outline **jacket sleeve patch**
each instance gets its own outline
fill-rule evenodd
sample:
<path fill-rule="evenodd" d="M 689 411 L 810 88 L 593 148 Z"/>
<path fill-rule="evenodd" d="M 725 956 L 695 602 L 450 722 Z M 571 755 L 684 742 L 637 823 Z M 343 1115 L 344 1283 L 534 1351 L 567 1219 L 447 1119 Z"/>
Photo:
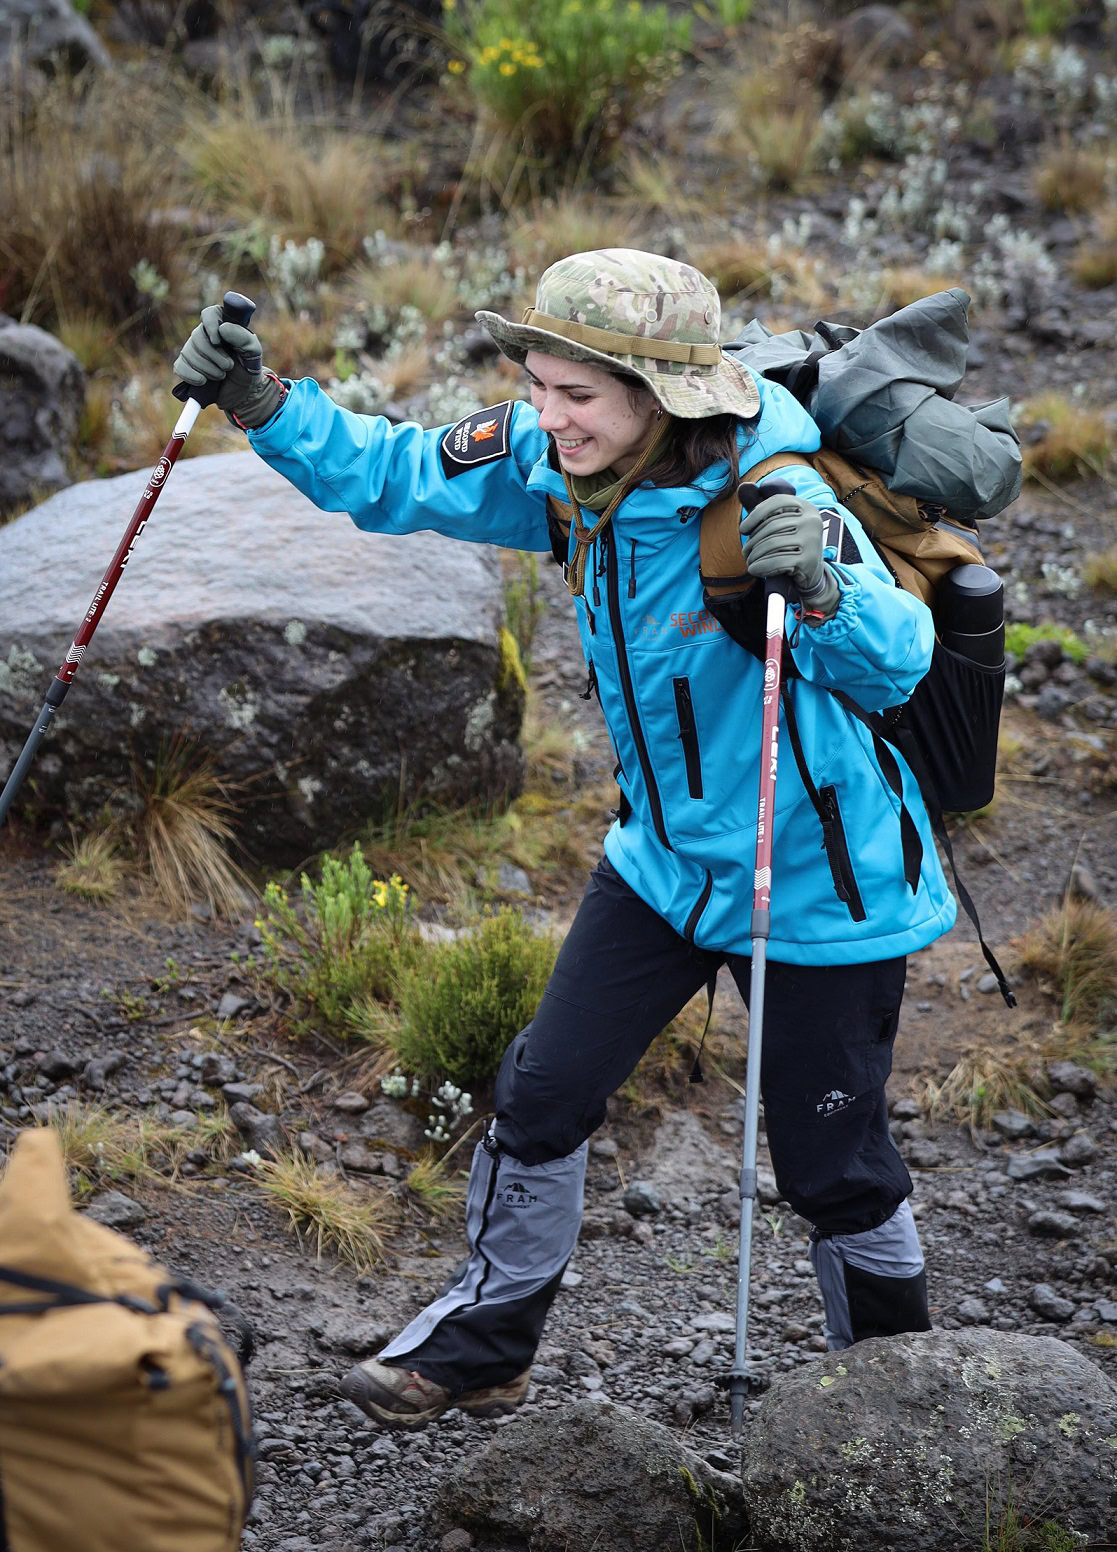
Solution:
<path fill-rule="evenodd" d="M 495 406 L 467 415 L 445 433 L 440 444 L 440 455 L 444 475 L 448 479 L 463 473 L 469 469 L 510 455 L 510 423 L 514 400 L 508 400 Z"/>
<path fill-rule="evenodd" d="M 831 509 L 822 510 L 824 527 L 823 540 L 824 549 L 834 549 L 835 559 L 843 564 L 854 564 L 862 559 L 855 539 L 846 526 L 842 512 Z"/>

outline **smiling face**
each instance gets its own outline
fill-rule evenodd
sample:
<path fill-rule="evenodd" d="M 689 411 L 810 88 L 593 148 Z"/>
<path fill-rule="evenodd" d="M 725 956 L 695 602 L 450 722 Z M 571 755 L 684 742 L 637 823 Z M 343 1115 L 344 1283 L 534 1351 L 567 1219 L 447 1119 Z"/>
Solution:
<path fill-rule="evenodd" d="M 646 446 L 655 428 L 659 406 L 651 392 L 640 393 L 635 409 L 629 388 L 617 377 L 592 363 L 572 362 L 530 350 L 524 364 L 529 378 L 532 402 L 539 415 L 539 426 L 554 438 L 561 466 L 572 474 L 587 476 L 611 468 L 621 476 L 629 471 Z"/>

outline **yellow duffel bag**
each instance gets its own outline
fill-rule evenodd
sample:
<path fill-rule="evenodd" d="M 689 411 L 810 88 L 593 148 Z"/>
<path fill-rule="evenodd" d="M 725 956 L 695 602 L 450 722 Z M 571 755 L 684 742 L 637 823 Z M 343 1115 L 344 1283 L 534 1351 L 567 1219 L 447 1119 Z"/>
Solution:
<path fill-rule="evenodd" d="M 170 1275 L 127 1239 L 73 1210 L 61 1150 L 53 1132 L 45 1127 L 20 1134 L 0 1182 L 0 1552 L 236 1552 L 254 1489 L 254 1449 L 250 1404 L 239 1360 L 223 1336 L 215 1310 L 222 1300 Z"/>

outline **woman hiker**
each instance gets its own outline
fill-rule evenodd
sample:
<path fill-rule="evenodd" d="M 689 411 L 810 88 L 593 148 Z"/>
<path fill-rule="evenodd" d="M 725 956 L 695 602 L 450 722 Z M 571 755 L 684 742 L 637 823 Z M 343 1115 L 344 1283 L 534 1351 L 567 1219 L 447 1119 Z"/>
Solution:
<path fill-rule="evenodd" d="M 474 1153 L 466 1206 L 469 1258 L 457 1279 L 377 1355 L 345 1376 L 342 1393 L 384 1427 L 419 1428 L 453 1406 L 479 1416 L 507 1413 L 524 1399 L 542 1326 L 579 1232 L 587 1140 L 652 1040 L 725 963 L 747 1001 L 763 666 L 705 614 L 698 548 L 701 512 L 767 456 L 820 448 L 819 428 L 791 394 L 720 352 L 720 302 L 713 284 L 685 262 L 619 248 L 573 255 L 547 269 L 522 323 L 477 313 L 503 353 L 525 369 L 532 403 L 505 402 L 435 430 L 342 410 L 310 379 L 287 382 L 264 370 L 257 336 L 207 308 L 174 365 L 186 383 L 221 382 L 217 405 L 246 430 L 253 449 L 325 511 L 347 511 L 360 528 L 399 535 L 427 527 L 456 538 L 562 556 L 586 659 L 615 748 L 622 804 L 534 1018 L 507 1048 L 495 1086 L 495 1113 Z M 780 1193 L 808 1223 L 829 1346 L 930 1327 L 923 1257 L 909 1204 L 912 1181 L 889 1134 L 885 1093 L 908 956 L 949 930 L 955 915 L 914 777 L 901 766 L 906 807 L 916 818 L 917 842 L 877 763 L 870 733 L 827 692 L 833 686 L 872 712 L 904 702 L 929 666 L 934 632 L 928 608 L 898 587 L 849 513 L 841 558 L 823 547 L 823 509 L 841 510 L 813 468 L 793 463 L 780 473 L 798 494 L 767 496 L 740 524 L 745 566 L 753 578 L 779 577 L 798 601 L 787 610 L 801 760 L 782 762 L 776 808 L 762 1083 L 767 1139 Z M 800 772 L 804 767 L 832 806 L 825 836 Z M 567 540 L 548 508 L 549 496 L 577 513 Z"/>

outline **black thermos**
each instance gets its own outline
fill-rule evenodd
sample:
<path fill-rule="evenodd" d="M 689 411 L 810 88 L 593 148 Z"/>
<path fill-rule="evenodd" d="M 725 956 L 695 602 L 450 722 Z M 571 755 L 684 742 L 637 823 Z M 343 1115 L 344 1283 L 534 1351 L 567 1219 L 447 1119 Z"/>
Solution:
<path fill-rule="evenodd" d="M 969 563 L 957 566 L 945 575 L 935 591 L 934 614 L 939 639 L 945 647 L 970 661 L 993 668 L 1000 667 L 1005 659 L 1004 632 L 1003 584 L 997 574 L 987 566 Z"/>

